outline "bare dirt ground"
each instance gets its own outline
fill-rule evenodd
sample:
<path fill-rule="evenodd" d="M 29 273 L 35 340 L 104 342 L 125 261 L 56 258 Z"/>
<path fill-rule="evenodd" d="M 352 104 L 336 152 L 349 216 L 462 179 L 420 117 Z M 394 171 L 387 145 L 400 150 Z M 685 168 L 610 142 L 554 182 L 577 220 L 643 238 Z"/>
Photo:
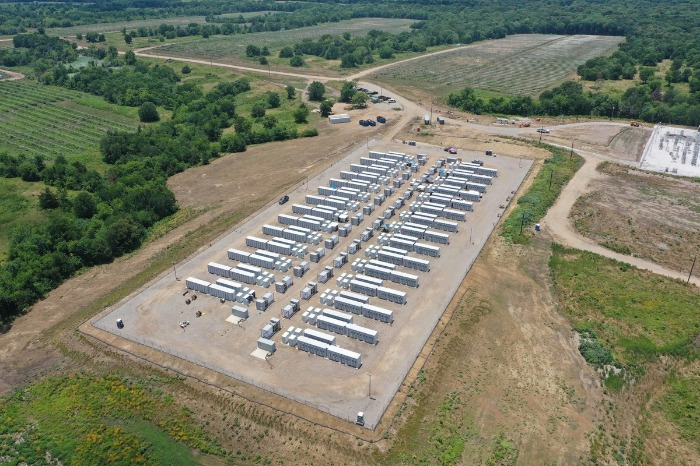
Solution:
<path fill-rule="evenodd" d="M 569 218 L 569 214 L 578 199 L 590 191 L 590 180 L 600 179 L 606 176 L 596 170 L 599 160 L 584 156 L 586 162 L 562 191 L 556 202 L 549 210 L 541 222 L 543 234 L 566 246 L 590 251 L 658 274 L 686 281 L 688 273 L 681 273 L 650 261 L 617 252 L 599 245 L 593 240 L 585 237 L 576 231 Z M 695 275 L 690 278 L 690 282 L 700 285 L 700 279 Z"/>
<path fill-rule="evenodd" d="M 611 156 L 625 161 L 638 162 L 644 149 L 647 140 L 652 133 L 649 129 L 638 127 L 621 127 L 617 125 L 585 124 L 587 125 L 574 125 L 558 128 L 550 134 L 548 141 L 563 145 L 569 144 L 573 141 L 578 150 L 592 151 Z"/>
<path fill-rule="evenodd" d="M 588 188 L 589 192 L 577 200 L 571 212 L 571 218 L 577 231 L 600 245 L 653 262 L 677 271 L 689 271 L 693 257 L 700 255 L 700 185 L 689 180 L 638 171 L 610 163 L 602 171 L 603 175 L 592 179 Z"/>
<path fill-rule="evenodd" d="M 0 75 L 4 76 L 0 79 L 0 81 L 12 81 L 22 79 L 26 76 L 23 74 L 11 71 L 0 69 Z"/>

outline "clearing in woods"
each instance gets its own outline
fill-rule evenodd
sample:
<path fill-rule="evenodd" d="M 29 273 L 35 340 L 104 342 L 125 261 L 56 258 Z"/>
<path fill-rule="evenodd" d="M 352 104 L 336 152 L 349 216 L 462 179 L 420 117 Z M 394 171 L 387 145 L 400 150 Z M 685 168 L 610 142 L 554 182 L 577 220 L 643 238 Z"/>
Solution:
<path fill-rule="evenodd" d="M 311 27 L 280 31 L 264 32 L 230 36 L 218 36 L 205 39 L 185 41 L 172 44 L 160 48 L 163 54 L 179 58 L 212 59 L 222 63 L 251 66 L 252 61 L 246 58 L 246 47 L 250 44 L 260 47 L 268 46 L 272 55 L 270 59 L 276 58 L 278 51 L 284 47 L 292 45 L 304 39 L 310 39 L 315 40 L 326 34 L 336 35 L 348 32 L 355 36 L 362 36 L 373 30 L 380 30 L 391 33 L 410 32 L 409 26 L 415 21 L 402 19 L 364 18 L 323 24 Z"/>
<path fill-rule="evenodd" d="M 615 36 L 601 36 L 581 35 L 567 36 L 533 34 L 509 36 L 503 39 L 484 41 L 446 53 L 407 62 L 383 69 L 372 74 L 367 78 L 392 85 L 425 88 L 436 95 L 441 96 L 464 87 L 471 87 L 482 90 L 515 95 L 536 95 L 560 81 L 589 59 L 604 55 L 617 46 L 624 38 Z"/>
<path fill-rule="evenodd" d="M 570 215 L 576 229 L 583 235 L 603 246 L 619 253 L 636 256 L 678 271 L 689 271 L 693 258 L 700 254 L 700 184 L 687 179 L 646 172 L 612 163 L 603 163 L 598 169 L 604 176 L 594 178 L 588 186 L 588 193 L 578 199 Z"/>
<path fill-rule="evenodd" d="M 114 111 L 96 109 L 78 102 L 82 99 L 88 99 L 90 95 L 58 87 L 43 85 L 25 80 L 8 82 L 0 82 L 0 140 L 3 150 L 10 155 L 41 156 L 47 159 L 52 159 L 59 155 L 63 155 L 70 160 L 79 160 L 89 166 L 94 166 L 98 157 L 100 139 L 110 130 L 135 131 L 139 120 L 121 115 Z"/>

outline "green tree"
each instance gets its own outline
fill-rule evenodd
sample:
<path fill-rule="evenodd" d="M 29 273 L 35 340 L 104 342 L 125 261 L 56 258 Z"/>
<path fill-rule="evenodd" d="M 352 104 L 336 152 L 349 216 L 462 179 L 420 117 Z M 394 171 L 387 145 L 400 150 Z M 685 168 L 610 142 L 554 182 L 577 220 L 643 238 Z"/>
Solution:
<path fill-rule="evenodd" d="M 303 67 L 304 65 L 304 61 L 302 56 L 300 55 L 294 55 L 290 60 L 290 66 L 295 67 Z"/>
<path fill-rule="evenodd" d="M 116 220 L 110 224 L 105 226 L 104 231 L 104 236 L 109 246 L 116 257 L 120 256 L 127 252 L 134 250 L 140 245 L 144 231 L 143 227 L 128 217 L 123 217 Z"/>
<path fill-rule="evenodd" d="M 289 85 L 287 86 L 286 87 L 287 98 L 288 100 L 292 100 L 295 98 L 296 94 L 296 90 L 293 86 Z"/>
<path fill-rule="evenodd" d="M 230 135 L 230 134 L 222 137 L 220 141 L 221 149 L 224 152 L 244 152 L 246 149 L 246 143 L 244 138 L 240 134 Z"/>
<path fill-rule="evenodd" d="M 639 73 L 640 79 L 643 83 L 647 83 L 651 77 L 652 78 L 655 74 L 657 69 L 654 67 L 641 66 L 639 70 Z"/>
<path fill-rule="evenodd" d="M 125 53 L 124 57 L 126 65 L 136 65 L 137 61 L 136 56 L 133 50 L 129 50 Z"/>
<path fill-rule="evenodd" d="M 40 174 L 35 164 L 28 162 L 24 162 L 18 166 L 20 176 L 23 181 L 32 182 L 41 180 Z"/>
<path fill-rule="evenodd" d="M 390 47 L 386 46 L 380 49 L 379 54 L 380 58 L 383 59 L 390 59 L 394 57 L 394 55 L 393 51 Z"/>
<path fill-rule="evenodd" d="M 52 190 L 46 187 L 43 192 L 39 196 L 39 204 L 40 208 L 45 209 L 55 209 L 60 206 L 58 197 L 56 195 Z"/>
<path fill-rule="evenodd" d="M 309 111 L 306 105 L 302 103 L 293 113 L 293 117 L 296 123 L 299 124 L 306 123 L 309 115 Z"/>
<path fill-rule="evenodd" d="M 250 44 L 246 47 L 246 56 L 249 57 L 256 57 L 260 55 L 260 48 L 254 45 Z"/>
<path fill-rule="evenodd" d="M 353 95 L 352 100 L 352 105 L 357 108 L 364 108 L 369 97 L 366 93 L 362 92 L 357 92 Z"/>
<path fill-rule="evenodd" d="M 325 87 L 322 82 L 317 81 L 313 81 L 309 86 L 308 91 L 308 96 L 309 100 L 314 101 L 322 101 L 325 93 Z"/>
<path fill-rule="evenodd" d="M 192 70 L 191 69 L 188 65 L 184 65 L 181 70 L 182 75 L 183 74 L 187 74 L 191 73 Z"/>
<path fill-rule="evenodd" d="M 88 219 L 92 217 L 97 211 L 97 204 L 93 195 L 84 191 L 82 191 L 76 195 L 73 201 L 73 210 L 77 218 Z"/>
<path fill-rule="evenodd" d="M 277 120 L 274 116 L 270 115 L 265 115 L 261 120 L 261 124 L 267 129 L 271 129 L 277 125 Z"/>
<path fill-rule="evenodd" d="M 264 56 L 260 56 L 259 60 L 259 64 L 262 65 L 268 65 L 268 59 Z"/>
<path fill-rule="evenodd" d="M 281 49 L 279 53 L 279 58 L 291 58 L 294 56 L 294 52 L 292 48 L 288 46 L 286 46 Z"/>
<path fill-rule="evenodd" d="M 251 116 L 254 118 L 259 118 L 265 116 L 265 108 L 262 104 L 258 103 L 257 103 L 253 105 L 251 112 Z"/>
<path fill-rule="evenodd" d="M 340 102 L 350 103 L 352 102 L 352 98 L 356 92 L 356 85 L 352 82 L 344 82 L 341 89 L 340 94 Z"/>
<path fill-rule="evenodd" d="M 155 122 L 160 120 L 160 118 L 156 107 L 154 103 L 150 102 L 144 102 L 140 107 L 138 112 L 139 116 L 141 122 Z"/>
<path fill-rule="evenodd" d="M 268 108 L 276 108 L 280 107 L 281 103 L 281 99 L 279 94 L 271 91 L 266 94 Z"/>
<path fill-rule="evenodd" d="M 322 117 L 326 117 L 330 115 L 332 112 L 333 103 L 332 102 L 328 100 L 324 100 L 320 105 L 319 110 L 320 108 L 320 113 Z"/>
<path fill-rule="evenodd" d="M 130 44 L 132 43 L 132 39 L 131 35 L 127 34 L 125 35 L 124 36 L 124 40 L 126 44 Z"/>

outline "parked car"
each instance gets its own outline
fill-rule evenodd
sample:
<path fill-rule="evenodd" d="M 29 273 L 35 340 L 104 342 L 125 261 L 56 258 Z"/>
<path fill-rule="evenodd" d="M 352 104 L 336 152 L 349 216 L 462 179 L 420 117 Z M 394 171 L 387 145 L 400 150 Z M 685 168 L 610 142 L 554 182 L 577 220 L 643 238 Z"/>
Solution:
<path fill-rule="evenodd" d="M 452 147 L 448 149 L 448 153 L 453 154 L 457 154 L 457 149 L 453 147 Z"/>
<path fill-rule="evenodd" d="M 382 123 L 386 123 L 386 118 L 382 116 L 377 116 L 376 120 L 378 121 L 376 122 Z"/>
<path fill-rule="evenodd" d="M 480 166 L 483 166 L 484 162 L 480 160 L 476 159 L 471 161 L 473 162 L 471 163 L 476 164 Z"/>
<path fill-rule="evenodd" d="M 376 126 L 376 122 L 373 120 L 370 119 L 365 121 L 369 124 L 368 125 L 373 127 Z"/>
<path fill-rule="evenodd" d="M 537 129 L 538 134 L 539 133 L 546 134 L 550 133 L 550 130 L 546 128 L 541 128 Z"/>
<path fill-rule="evenodd" d="M 289 201 L 289 196 L 287 195 L 283 195 L 279 200 L 279 205 L 282 205 Z"/>
<path fill-rule="evenodd" d="M 396 103 L 396 100 L 392 98 L 393 99 L 390 99 L 386 102 L 391 103 Z"/>

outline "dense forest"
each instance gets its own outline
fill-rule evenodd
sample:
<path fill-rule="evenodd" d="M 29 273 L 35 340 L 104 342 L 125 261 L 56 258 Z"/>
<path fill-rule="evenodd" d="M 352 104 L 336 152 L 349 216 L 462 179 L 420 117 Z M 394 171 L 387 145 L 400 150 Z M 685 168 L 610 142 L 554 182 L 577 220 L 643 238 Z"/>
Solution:
<path fill-rule="evenodd" d="M 478 113 L 617 116 L 690 125 L 700 125 L 700 2 L 696 0 L 491 0 L 311 1 L 299 2 L 200 0 L 121 0 L 102 2 L 29 2 L 0 0 L 0 34 L 13 35 L 13 47 L 0 48 L 0 65 L 32 67 L 38 81 L 91 93 L 114 103 L 141 108 L 142 122 L 157 119 L 156 105 L 172 112 L 172 119 L 133 133 L 107 133 L 101 145 L 102 158 L 111 168 L 102 174 L 60 157 L 47 164 L 42 158 L 16 158 L 0 153 L 0 176 L 43 182 L 48 186 L 40 198 L 41 207 L 50 212 L 49 221 L 15 231 L 8 260 L 0 269 L 0 320 L 8 320 L 80 268 L 106 262 L 139 246 L 150 226 L 176 211 L 175 199 L 165 184 L 168 177 L 191 166 L 208 162 L 222 151 L 242 151 L 250 144 L 314 135 L 315 130 L 300 131 L 293 125 L 282 125 L 264 111 L 279 106 L 282 97 L 274 92 L 264 96 L 252 115 L 242 115 L 236 110 L 235 97 L 250 90 L 247 80 L 223 83 L 206 92 L 200 87 L 181 82 L 177 73 L 168 66 L 140 63 L 131 51 L 119 58 L 115 47 L 92 47 L 84 52 L 103 60 L 103 65 L 73 70 L 66 66 L 77 57 L 76 44 L 50 36 L 50 28 L 182 16 L 203 16 L 207 23 L 123 30 L 125 37 L 152 36 L 167 38 L 190 35 L 237 34 L 291 29 L 356 18 L 379 17 L 413 19 L 410 30 L 397 35 L 375 30 L 364 36 L 330 35 L 290 44 L 278 54 L 295 60 L 306 55 L 340 60 L 342 68 L 356 67 L 406 51 L 420 52 L 434 46 L 466 43 L 524 33 L 624 35 L 626 40 L 615 53 L 588 61 L 577 70 L 584 81 L 635 79 L 623 93 L 585 91 L 581 83 L 570 82 L 545 92 L 536 99 L 519 96 L 504 96 L 482 99 L 471 89 L 456 90 L 448 98 L 447 104 Z M 309 110 L 302 106 L 293 113 L 297 124 L 305 122 Z M 105 37 L 93 33 L 88 39 L 99 44 Z M 223 130 L 232 125 L 236 133 L 222 137 Z"/>

